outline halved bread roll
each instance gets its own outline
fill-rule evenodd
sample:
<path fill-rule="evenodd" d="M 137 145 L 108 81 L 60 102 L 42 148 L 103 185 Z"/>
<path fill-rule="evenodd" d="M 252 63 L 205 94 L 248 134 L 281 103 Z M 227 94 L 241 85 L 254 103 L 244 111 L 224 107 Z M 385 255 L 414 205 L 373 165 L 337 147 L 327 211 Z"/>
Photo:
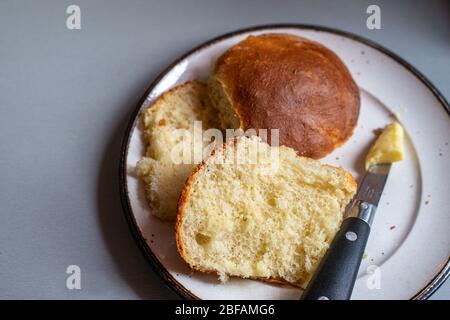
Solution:
<path fill-rule="evenodd" d="M 295 35 L 276 33 L 250 36 L 229 49 L 218 59 L 208 82 L 210 96 L 214 106 L 219 110 L 223 128 L 240 128 L 245 131 L 250 128 L 263 129 L 280 129 L 280 144 L 288 146 L 296 150 L 299 155 L 317 159 L 323 157 L 345 142 L 352 134 L 358 120 L 360 105 L 359 90 L 350 73 L 344 64 L 335 53 L 319 43 Z"/>
<path fill-rule="evenodd" d="M 356 191 L 356 184 L 351 174 L 342 169 L 322 164 L 315 160 L 298 156 L 293 149 L 286 147 L 271 147 L 256 136 L 235 138 L 216 150 L 213 155 L 196 168 L 186 183 L 179 201 L 176 225 L 177 248 L 181 256 L 191 268 L 206 272 L 216 272 L 223 281 L 229 276 L 258 279 L 285 283 L 300 287 L 306 285 L 341 224 L 344 209 Z"/>

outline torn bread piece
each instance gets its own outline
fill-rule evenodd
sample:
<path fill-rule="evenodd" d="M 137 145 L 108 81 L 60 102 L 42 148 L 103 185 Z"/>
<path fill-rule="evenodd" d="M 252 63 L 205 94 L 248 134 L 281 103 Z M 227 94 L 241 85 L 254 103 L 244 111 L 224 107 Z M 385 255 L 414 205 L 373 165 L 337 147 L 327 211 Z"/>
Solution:
<path fill-rule="evenodd" d="M 164 220 L 172 220 L 176 217 L 177 202 L 183 188 L 184 183 L 203 156 L 201 152 L 205 149 L 199 148 L 194 149 L 194 143 L 204 146 L 210 143 L 203 141 L 202 136 L 194 135 L 193 131 L 196 124 L 201 126 L 201 130 L 217 127 L 215 120 L 216 113 L 210 105 L 205 84 L 195 81 L 189 81 L 164 93 L 147 109 L 141 115 L 144 127 L 144 138 L 147 145 L 146 155 L 137 163 L 136 170 L 137 174 L 145 184 L 145 194 L 152 214 Z M 183 133 L 189 136 L 190 142 L 187 148 L 188 159 L 183 159 L 186 153 L 178 157 L 177 152 L 181 152 L 187 138 Z M 200 156 L 194 153 L 200 151 Z M 200 158 L 197 163 L 195 158 Z"/>

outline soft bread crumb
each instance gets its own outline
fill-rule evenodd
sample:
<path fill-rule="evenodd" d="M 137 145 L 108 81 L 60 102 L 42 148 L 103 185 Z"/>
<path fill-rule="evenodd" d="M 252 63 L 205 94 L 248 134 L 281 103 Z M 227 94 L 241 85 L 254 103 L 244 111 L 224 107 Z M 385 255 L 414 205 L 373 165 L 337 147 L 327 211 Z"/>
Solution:
<path fill-rule="evenodd" d="M 342 169 L 320 164 L 318 161 L 297 156 L 295 150 L 285 147 L 270 147 L 256 137 L 242 137 L 230 142 L 220 149 L 202 165 L 198 166 L 187 182 L 179 202 L 176 229 L 177 247 L 181 256 L 192 268 L 202 271 L 216 272 L 224 280 L 224 275 L 280 281 L 302 287 L 306 285 L 341 224 L 343 212 L 356 190 L 356 184 L 351 174 Z M 279 155 L 274 160 L 273 153 L 261 152 L 257 163 L 246 163 L 238 162 L 239 156 L 255 149 L 265 151 L 277 149 Z M 274 166 L 260 165 L 261 160 L 264 164 L 277 162 Z"/>

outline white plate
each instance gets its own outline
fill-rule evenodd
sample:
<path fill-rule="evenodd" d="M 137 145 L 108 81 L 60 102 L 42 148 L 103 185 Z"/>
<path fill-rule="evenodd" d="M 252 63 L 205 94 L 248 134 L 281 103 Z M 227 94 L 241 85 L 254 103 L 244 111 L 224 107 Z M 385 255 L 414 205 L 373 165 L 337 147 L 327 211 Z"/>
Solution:
<path fill-rule="evenodd" d="M 298 299 L 301 294 L 300 290 L 251 280 L 233 279 L 221 285 L 216 276 L 190 271 L 176 251 L 173 224 L 159 221 L 152 216 L 145 201 L 141 184 L 133 174 L 134 165 L 144 153 L 144 145 L 138 119 L 139 111 L 148 107 L 163 92 L 190 79 L 207 79 L 213 61 L 227 49 L 249 35 L 271 32 L 284 32 L 302 36 L 320 42 L 335 52 L 344 61 L 361 90 L 361 113 L 356 131 L 347 143 L 321 161 L 342 166 L 352 171 L 357 178 L 361 176 L 364 157 L 375 136 L 373 131 L 384 126 L 393 120 L 393 113 L 397 113 L 406 131 L 406 159 L 393 166 L 378 210 L 353 294 L 352 299 L 392 299 L 427 298 L 449 276 L 450 222 L 449 210 L 450 206 L 450 173 L 448 164 L 450 152 L 450 130 L 449 105 L 431 84 L 411 66 L 389 51 L 365 39 L 339 31 L 320 27 L 299 25 L 278 25 L 257 27 L 227 34 L 206 43 L 189 52 L 166 69 L 152 84 L 130 120 L 123 144 L 120 174 L 122 203 L 135 238 L 156 270 L 172 289 L 184 297 L 207 299 Z"/>

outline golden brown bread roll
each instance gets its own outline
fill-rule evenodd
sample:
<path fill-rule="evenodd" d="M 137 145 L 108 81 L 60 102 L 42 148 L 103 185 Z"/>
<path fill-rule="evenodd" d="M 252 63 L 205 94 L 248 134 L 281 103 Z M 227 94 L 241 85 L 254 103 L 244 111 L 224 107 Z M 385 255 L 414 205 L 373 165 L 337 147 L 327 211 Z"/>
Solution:
<path fill-rule="evenodd" d="M 209 82 L 209 90 L 212 101 L 219 110 L 222 125 L 227 128 L 280 129 L 280 144 L 294 148 L 302 156 L 320 158 L 326 155 L 342 144 L 351 136 L 359 115 L 360 101 L 358 88 L 346 67 L 336 54 L 322 45 L 301 37 L 285 34 L 266 34 L 258 36 L 250 36 L 227 51 L 218 59 Z"/>

